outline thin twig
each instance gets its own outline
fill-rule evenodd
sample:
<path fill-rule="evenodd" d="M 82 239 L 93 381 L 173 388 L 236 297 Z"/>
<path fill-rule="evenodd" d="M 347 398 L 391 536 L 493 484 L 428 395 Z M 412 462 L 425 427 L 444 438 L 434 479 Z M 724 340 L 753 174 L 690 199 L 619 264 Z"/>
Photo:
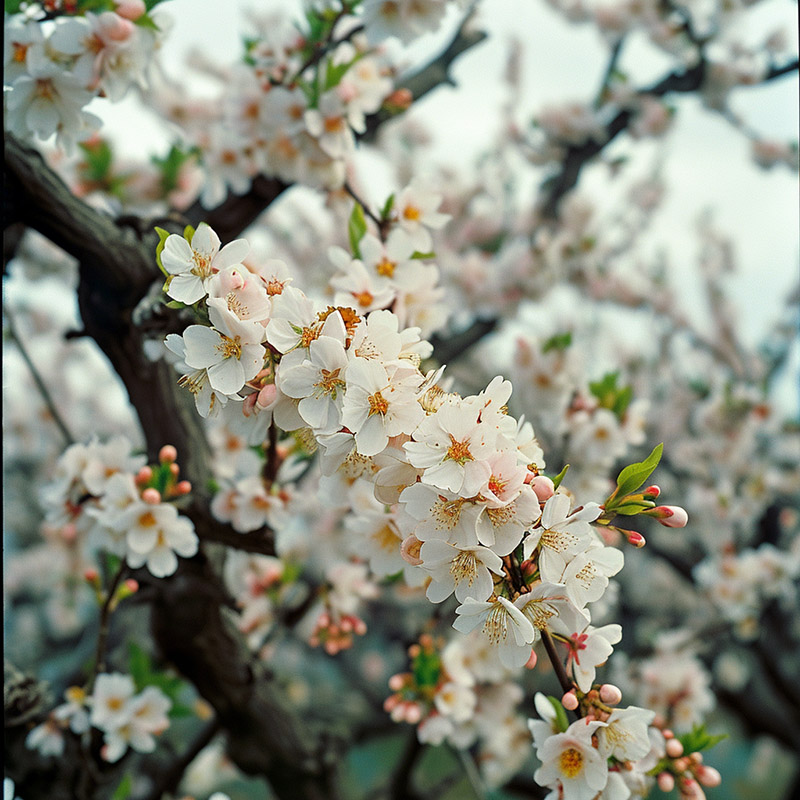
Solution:
<path fill-rule="evenodd" d="M 105 671 L 106 648 L 110 626 L 110 619 L 112 611 L 112 606 L 116 592 L 123 575 L 127 568 L 127 563 L 123 561 L 111 581 L 100 612 L 100 627 L 95 655 L 93 671 L 88 684 L 88 693 L 93 688 L 97 675 Z"/>
<path fill-rule="evenodd" d="M 46 384 L 38 371 L 25 347 L 16 327 L 13 315 L 5 306 L 3 310 L 6 320 L 8 332 L 15 343 L 23 359 L 28 367 L 33 379 L 52 418 L 59 430 L 67 445 L 73 445 L 76 440 L 72 434 L 58 411 Z"/>
<path fill-rule="evenodd" d="M 541 632 L 544 645 L 549 659 L 553 667 L 563 691 L 566 693 L 574 689 L 574 685 L 567 675 L 565 668 L 557 652 L 552 636 L 548 630 L 544 628 Z"/>

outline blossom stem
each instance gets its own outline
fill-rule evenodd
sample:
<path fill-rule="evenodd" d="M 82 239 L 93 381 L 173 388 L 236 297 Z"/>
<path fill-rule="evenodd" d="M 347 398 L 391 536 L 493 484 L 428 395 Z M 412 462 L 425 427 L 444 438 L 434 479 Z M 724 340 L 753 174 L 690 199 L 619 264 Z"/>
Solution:
<path fill-rule="evenodd" d="M 123 560 L 110 582 L 100 613 L 100 625 L 93 669 L 88 685 L 87 694 L 92 691 L 97 675 L 105 671 L 106 667 L 105 659 L 107 642 L 110 628 L 110 619 L 112 611 L 112 606 L 117 589 L 127 567 L 127 563 Z"/>
<path fill-rule="evenodd" d="M 355 192 L 349 182 L 345 182 L 343 187 L 347 194 L 348 194 L 361 206 L 365 213 L 379 228 L 382 232 L 385 223 L 380 219 L 377 216 L 369 207 Z"/>
<path fill-rule="evenodd" d="M 553 638 L 549 631 L 545 629 L 541 631 L 543 642 L 549 659 L 555 671 L 562 689 L 566 693 L 574 689 L 574 685 L 567 675 L 565 668 L 557 652 Z"/>
<path fill-rule="evenodd" d="M 8 308 L 4 308 L 3 312 L 6 320 L 8 332 L 15 343 L 22 357 L 30 371 L 31 375 L 54 422 L 58 428 L 67 445 L 73 445 L 76 440 L 60 415 L 52 398 L 46 384 L 38 371 L 25 347 L 16 327 L 13 315 Z"/>

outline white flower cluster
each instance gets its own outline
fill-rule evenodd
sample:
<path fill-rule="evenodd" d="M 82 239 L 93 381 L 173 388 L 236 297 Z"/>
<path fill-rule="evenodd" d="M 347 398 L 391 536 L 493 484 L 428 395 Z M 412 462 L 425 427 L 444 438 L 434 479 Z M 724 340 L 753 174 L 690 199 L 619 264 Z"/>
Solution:
<path fill-rule="evenodd" d="M 177 555 L 188 557 L 197 553 L 198 541 L 191 520 L 179 514 L 175 506 L 168 502 L 162 502 L 160 494 L 151 488 L 142 489 L 138 480 L 146 458 L 131 455 L 131 444 L 125 437 L 119 436 L 102 445 L 95 438 L 87 444 L 72 444 L 59 459 L 53 481 L 43 491 L 43 500 L 47 513 L 47 523 L 63 528 L 70 525 L 73 535 L 84 536 L 90 548 L 109 552 L 124 558 L 132 569 L 145 566 L 155 577 L 164 577 L 175 572 L 178 564 Z"/>
<path fill-rule="evenodd" d="M 6 115 L 6 128 L 21 138 L 48 139 L 55 134 L 59 145 L 68 150 L 78 141 L 85 139 L 100 126 L 100 119 L 83 109 L 94 97 L 103 96 L 115 101 L 120 100 L 132 85 L 145 86 L 147 68 L 160 42 L 166 23 L 162 15 L 149 15 L 143 2 L 119 0 L 116 11 L 59 16 L 54 20 L 46 19 L 43 8 L 31 3 L 25 13 L 5 16 L 4 96 Z"/>
<path fill-rule="evenodd" d="M 599 795 L 605 800 L 627 800 L 633 795 L 641 795 L 652 787 L 654 779 L 646 774 L 664 754 L 664 740 L 658 730 L 649 727 L 656 713 L 640 707 L 615 708 L 605 720 L 581 718 L 564 728 L 560 727 L 556 708 L 543 694 L 537 693 L 534 703 L 541 719 L 528 721 L 537 755 L 542 764 L 534 775 L 536 782 L 553 790 L 549 797 L 558 797 L 562 800 L 592 800 Z"/>
<path fill-rule="evenodd" d="M 155 737 L 169 727 L 168 713 L 173 703 L 158 687 L 148 686 L 137 694 L 133 679 L 128 675 L 116 672 L 97 675 L 91 695 L 79 686 L 70 687 L 65 693 L 66 702 L 56 707 L 45 722 L 32 729 L 26 738 L 26 746 L 48 756 L 61 756 L 64 751 L 64 732 L 67 728 L 76 734 L 81 734 L 93 727 L 103 732 L 104 742 L 100 756 L 107 762 L 114 763 L 124 755 L 129 747 L 139 752 L 152 752 L 156 745 Z"/>

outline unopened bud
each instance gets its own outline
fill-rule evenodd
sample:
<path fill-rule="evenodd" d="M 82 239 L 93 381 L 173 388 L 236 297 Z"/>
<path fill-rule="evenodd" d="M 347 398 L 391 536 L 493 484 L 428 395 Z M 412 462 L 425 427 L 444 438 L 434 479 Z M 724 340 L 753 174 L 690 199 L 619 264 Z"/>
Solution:
<path fill-rule="evenodd" d="M 604 684 L 600 687 L 599 696 L 601 701 L 609 705 L 616 705 L 622 701 L 622 692 L 618 687 L 612 684 Z"/>
<path fill-rule="evenodd" d="M 151 467 L 147 466 L 143 466 L 136 475 L 135 480 L 136 485 L 142 485 L 147 483 L 151 480 L 153 476 L 153 472 Z"/>
<path fill-rule="evenodd" d="M 671 758 L 677 758 L 683 755 L 684 749 L 682 743 L 677 739 L 673 738 L 666 742 L 666 754 Z"/>
<path fill-rule="evenodd" d="M 423 563 L 420 554 L 422 544 L 412 532 L 401 544 L 400 553 L 403 560 L 412 565 L 419 565 Z"/>
<path fill-rule="evenodd" d="M 540 503 L 544 503 L 554 495 L 555 491 L 555 487 L 553 481 L 549 478 L 540 474 L 531 480 L 530 484 Z"/>
<path fill-rule="evenodd" d="M 98 589 L 101 587 L 99 573 L 97 569 L 91 567 L 84 570 L 84 578 L 94 589 Z"/>
<path fill-rule="evenodd" d="M 161 495 L 158 490 L 152 487 L 149 487 L 142 492 L 142 499 L 145 503 L 155 505 L 159 504 L 161 501 Z"/>
<path fill-rule="evenodd" d="M 683 508 L 676 506 L 658 506 L 641 513 L 655 518 L 664 526 L 672 528 L 680 528 L 685 527 L 688 522 L 688 514 Z"/>
<path fill-rule="evenodd" d="M 661 493 L 660 487 L 657 485 L 652 485 L 643 490 L 643 494 L 646 499 L 653 500 L 657 498 Z"/>
<path fill-rule="evenodd" d="M 178 464 L 173 462 L 174 463 L 170 463 L 169 468 L 171 474 L 174 478 L 178 477 L 180 470 Z"/>
<path fill-rule="evenodd" d="M 60 529 L 60 533 L 63 540 L 68 543 L 72 543 L 76 540 L 78 533 L 76 525 L 70 522 L 66 524 Z"/>
<path fill-rule="evenodd" d="M 404 687 L 406 679 L 405 674 L 398 673 L 390 677 L 388 683 L 390 689 L 395 692 L 400 690 Z"/>
<path fill-rule="evenodd" d="M 117 0 L 115 12 L 120 16 L 131 21 L 135 21 L 145 14 L 147 9 L 144 0 Z"/>
<path fill-rule="evenodd" d="M 657 778 L 657 783 L 660 790 L 666 793 L 671 792 L 675 786 L 675 780 L 672 774 L 665 772 L 661 772 Z"/>
<path fill-rule="evenodd" d="M 406 706 L 405 718 L 408 723 L 412 724 L 416 724 L 422 719 L 422 712 L 418 703 L 408 703 Z"/>
<path fill-rule="evenodd" d="M 273 384 L 267 384 L 257 394 L 256 406 L 260 409 L 266 409 L 271 407 L 275 402 L 277 398 L 277 387 Z"/>
<path fill-rule="evenodd" d="M 113 41 L 121 42 L 130 38 L 134 31 L 133 23 L 129 20 L 112 12 L 103 12 L 100 16 L 103 32 Z"/>
<path fill-rule="evenodd" d="M 531 652 L 528 660 L 524 665 L 526 669 L 534 669 L 536 665 L 538 658 L 536 653 L 532 647 Z"/>
<path fill-rule="evenodd" d="M 384 104 L 389 110 L 397 112 L 407 110 L 413 102 L 413 94 L 406 88 L 399 88 L 393 92 L 384 100 Z"/>
<path fill-rule="evenodd" d="M 189 494 L 192 490 L 192 485 L 188 480 L 184 480 L 175 485 L 175 492 L 180 495 Z"/>
<path fill-rule="evenodd" d="M 701 784 L 707 787 L 715 787 L 721 785 L 721 775 L 717 770 L 711 767 L 703 766 L 697 771 L 697 777 Z"/>
<path fill-rule="evenodd" d="M 572 711 L 577 710 L 579 703 L 574 690 L 564 694 L 561 699 L 561 703 L 565 709 Z"/>
<path fill-rule="evenodd" d="M 161 463 L 172 463 L 176 461 L 177 457 L 177 451 L 175 447 L 171 445 L 164 445 L 159 452 L 158 458 Z"/>

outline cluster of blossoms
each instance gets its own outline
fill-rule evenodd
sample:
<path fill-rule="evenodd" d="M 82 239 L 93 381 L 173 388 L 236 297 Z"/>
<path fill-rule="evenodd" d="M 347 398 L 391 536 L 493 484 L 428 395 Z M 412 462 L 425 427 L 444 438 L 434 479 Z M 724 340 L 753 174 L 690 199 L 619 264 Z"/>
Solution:
<path fill-rule="evenodd" d="M 63 8 L 47 9 L 36 3 L 29 4 L 25 12 L 7 16 L 5 20 L 4 98 L 6 128 L 21 138 L 48 139 L 55 134 L 60 147 L 70 150 L 74 142 L 85 139 L 100 126 L 100 120 L 84 108 L 94 97 L 102 96 L 114 101 L 120 100 L 132 85 L 145 86 L 147 70 L 168 26 L 165 17 L 159 13 L 149 13 L 143 0 L 117 0 L 104 4 L 107 8 L 99 13 Z"/>
<path fill-rule="evenodd" d="M 443 0 L 384 2 L 342 2 L 340 9 L 309 10 L 302 34 L 285 11 L 253 18 L 256 35 L 247 38 L 244 63 L 225 75 L 225 100 L 200 109 L 188 106 L 176 92 L 154 97 L 164 114 L 184 126 L 187 141 L 201 152 L 207 177 L 200 201 L 209 208 L 224 199 L 226 192 L 245 193 L 255 175 L 274 176 L 287 183 L 297 182 L 324 188 L 340 188 L 344 183 L 348 158 L 353 154 L 356 138 L 367 131 L 367 118 L 383 108 L 391 113 L 407 108 L 412 99 L 407 91 L 394 91 L 392 76 L 394 71 L 381 44 L 389 36 L 406 41 L 438 26 L 449 4 Z"/>
<path fill-rule="evenodd" d="M 403 307 L 398 294 L 387 293 L 380 304 L 360 303 L 356 292 L 334 295 L 337 306 L 318 306 L 292 285 L 282 261 L 260 268 L 243 265 L 248 246 L 241 240 L 223 247 L 211 229 L 203 225 L 183 236 L 163 234 L 159 250 L 168 296 L 193 307 L 197 323 L 167 337 L 166 347 L 183 360 L 177 366 L 204 416 L 238 400 L 250 427 L 250 441 L 263 444 L 277 469 L 280 456 L 276 426 L 298 441 L 315 442 L 323 471 L 322 492 L 353 510 L 344 525 L 354 535 L 350 547 L 378 578 L 402 573 L 410 586 L 424 586 L 427 599 L 438 604 L 454 595 L 458 602 L 454 629 L 471 637 L 488 661 L 496 663 L 495 682 L 534 662 L 533 645 L 543 637 L 565 644 L 568 670 L 582 695 L 592 691 L 596 667 L 605 663 L 622 634 L 619 625 L 592 626 L 589 604 L 598 601 L 623 565 L 623 552 L 605 543 L 611 533 L 641 547 L 642 535 L 611 524 L 617 513 L 649 515 L 672 527 L 686 523 L 683 509 L 656 505 L 657 486 L 636 493 L 658 462 L 660 447 L 646 461 L 625 469 L 604 507 L 593 501 L 577 506 L 556 480 L 543 475 L 544 457 L 531 425 L 508 414 L 512 385 L 498 376 L 476 395 L 464 397 L 442 386 L 442 369 L 422 373 L 419 366 L 432 350 L 417 328 L 401 327 L 395 307 Z M 386 702 L 395 717 L 418 723 L 422 740 L 459 739 L 459 729 L 470 742 L 493 726 L 480 724 L 478 678 L 450 651 L 440 659 L 430 641 L 422 641 L 411 657 L 428 665 L 393 680 L 399 696 Z M 444 221 L 433 206 L 410 215 L 411 202 L 405 193 L 399 196 L 397 218 L 390 218 L 390 203 L 381 232 L 387 244 L 368 234 L 365 221 L 350 241 L 357 259 L 340 250 L 333 253 L 335 264 L 352 275 L 390 260 L 408 217 L 434 228 Z M 354 585 L 365 582 L 363 574 L 335 577 L 310 640 L 335 654 L 366 628 L 356 615 Z M 266 521 L 292 494 L 281 496 L 273 482 L 252 475 L 217 495 L 216 513 L 245 532 Z M 237 568 L 246 575 L 245 628 L 257 640 L 270 629 L 284 577 L 280 563 L 250 559 Z M 337 581 L 351 599 L 343 604 L 334 598 Z M 424 229 L 413 246 L 431 247 L 429 235 Z M 263 514 L 242 514 L 257 497 Z M 511 725 L 510 738 L 519 738 L 519 719 Z M 601 387 L 618 397 L 615 381 Z M 338 275 L 331 287 L 342 292 Z"/>
<path fill-rule="evenodd" d="M 157 686 L 148 686 L 138 692 L 131 676 L 115 672 L 97 674 L 91 693 L 78 686 L 69 687 L 65 693 L 65 702 L 54 709 L 45 722 L 32 729 L 26 739 L 26 745 L 46 756 L 61 756 L 64 752 L 64 733 L 67 729 L 80 736 L 94 727 L 102 732 L 104 744 L 100 752 L 102 758 L 109 763 L 117 762 L 127 751 L 129 747 L 138 752 L 152 752 L 156 746 L 156 737 L 169 727 L 168 713 L 173 703 Z"/>
<path fill-rule="evenodd" d="M 189 481 L 178 481 L 179 470 L 175 448 L 167 445 L 159 453 L 159 465 L 145 466 L 145 457 L 131 455 L 131 444 L 125 437 L 119 436 L 102 445 L 95 438 L 87 444 L 72 444 L 59 459 L 52 482 L 43 490 L 43 500 L 47 509 L 47 524 L 62 531 L 62 537 L 81 540 L 90 551 L 105 551 L 123 558 L 130 568 L 146 567 L 156 578 L 171 575 L 178 567 L 177 555 L 188 557 L 197 553 L 198 541 L 192 521 L 179 513 L 173 501 L 191 492 Z"/>

